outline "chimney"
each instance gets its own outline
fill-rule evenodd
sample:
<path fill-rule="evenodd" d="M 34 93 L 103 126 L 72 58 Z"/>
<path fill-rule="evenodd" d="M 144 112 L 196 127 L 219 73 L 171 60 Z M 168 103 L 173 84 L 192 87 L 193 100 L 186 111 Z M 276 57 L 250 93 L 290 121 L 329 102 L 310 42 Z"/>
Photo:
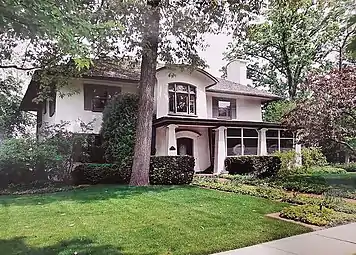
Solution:
<path fill-rule="evenodd" d="M 247 61 L 245 60 L 239 59 L 233 61 L 228 64 L 226 69 L 227 71 L 227 80 L 229 80 L 243 85 L 247 85 L 247 69 L 246 64 L 247 66 Z"/>

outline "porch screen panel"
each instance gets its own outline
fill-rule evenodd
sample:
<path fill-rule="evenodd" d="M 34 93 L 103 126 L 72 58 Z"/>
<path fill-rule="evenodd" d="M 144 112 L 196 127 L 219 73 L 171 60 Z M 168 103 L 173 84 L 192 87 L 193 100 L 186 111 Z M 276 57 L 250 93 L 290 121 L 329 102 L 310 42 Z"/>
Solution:
<path fill-rule="evenodd" d="M 292 150 L 294 147 L 294 137 L 293 133 L 287 130 L 268 130 L 266 133 L 267 141 L 266 139 L 267 146 L 267 150 L 268 154 L 271 154 L 277 151 L 285 151 Z"/>

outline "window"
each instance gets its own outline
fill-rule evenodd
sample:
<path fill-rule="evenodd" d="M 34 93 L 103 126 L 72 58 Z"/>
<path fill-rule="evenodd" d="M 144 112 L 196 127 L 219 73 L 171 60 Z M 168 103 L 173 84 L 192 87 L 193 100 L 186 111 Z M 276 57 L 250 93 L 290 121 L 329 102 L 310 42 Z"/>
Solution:
<path fill-rule="evenodd" d="M 292 132 L 285 130 L 269 130 L 266 132 L 266 136 L 267 150 L 268 154 L 272 154 L 276 151 L 286 151 L 290 150 L 294 148 L 294 136 Z"/>
<path fill-rule="evenodd" d="M 196 89 L 194 86 L 186 84 L 175 83 L 171 83 L 170 85 L 169 83 L 169 111 L 170 113 L 195 115 L 196 113 Z"/>
<path fill-rule="evenodd" d="M 47 99 L 45 99 L 42 103 L 42 112 L 44 116 L 47 112 Z"/>
<path fill-rule="evenodd" d="M 113 97 L 121 93 L 121 89 L 120 87 L 112 86 L 100 85 L 88 84 L 84 84 L 84 110 L 86 110 L 96 112 L 102 112 L 104 109 L 108 101 Z"/>
<path fill-rule="evenodd" d="M 227 132 L 227 156 L 246 155 L 257 155 L 258 151 L 258 133 L 256 129 L 242 128 L 238 128 L 234 129 L 228 129 Z"/>
<path fill-rule="evenodd" d="M 213 117 L 216 118 L 230 119 L 234 118 L 235 120 L 236 116 L 236 100 L 232 99 L 217 98 L 213 98 Z"/>
<path fill-rule="evenodd" d="M 49 100 L 49 114 L 51 118 L 53 116 L 55 112 L 56 102 L 56 91 L 53 89 L 52 88 L 51 94 L 51 98 Z"/>

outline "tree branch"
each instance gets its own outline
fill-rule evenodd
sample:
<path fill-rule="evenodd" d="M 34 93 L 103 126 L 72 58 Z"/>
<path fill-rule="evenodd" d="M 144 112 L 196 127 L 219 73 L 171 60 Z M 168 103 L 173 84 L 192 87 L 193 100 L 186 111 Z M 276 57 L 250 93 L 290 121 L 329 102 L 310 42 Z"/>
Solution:
<path fill-rule="evenodd" d="M 0 65 L 0 69 L 14 69 L 26 71 L 34 70 L 37 69 L 42 67 L 23 67 L 15 65 Z"/>

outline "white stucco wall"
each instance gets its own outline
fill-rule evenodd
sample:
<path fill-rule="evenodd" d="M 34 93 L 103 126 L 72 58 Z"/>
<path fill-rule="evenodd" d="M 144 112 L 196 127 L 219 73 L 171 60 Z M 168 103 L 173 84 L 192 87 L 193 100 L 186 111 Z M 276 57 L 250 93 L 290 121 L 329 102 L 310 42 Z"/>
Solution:
<path fill-rule="evenodd" d="M 176 131 L 176 139 L 183 138 L 189 138 L 193 139 L 193 152 L 196 164 L 195 167 L 195 171 L 203 171 L 211 165 L 210 158 L 209 137 L 208 132 L 208 128 L 188 127 L 181 126 L 177 126 Z M 167 142 L 168 138 L 167 137 L 167 127 L 159 127 L 156 132 L 156 155 L 159 156 L 167 155 L 168 148 Z M 193 131 L 195 132 L 188 132 Z"/>
<path fill-rule="evenodd" d="M 180 82 L 190 84 L 196 87 L 197 94 L 196 97 L 196 114 L 198 118 L 207 118 L 207 105 L 205 88 L 213 83 L 211 79 L 204 74 L 197 71 L 191 72 L 187 70 L 183 72 L 179 69 L 169 69 L 165 68 L 157 71 L 157 83 L 155 89 L 155 111 L 158 118 L 169 115 L 168 94 L 168 83 Z"/>
<path fill-rule="evenodd" d="M 218 93 L 210 93 L 210 92 L 206 94 L 207 108 L 207 118 L 213 118 L 212 105 L 213 100 L 212 99 L 213 97 L 220 98 L 228 98 L 236 101 L 236 119 L 233 120 L 244 121 L 255 121 L 257 122 L 262 121 L 262 112 L 261 105 L 262 103 L 260 99 L 252 97 L 235 95 Z"/>
<path fill-rule="evenodd" d="M 99 133 L 101 127 L 102 119 L 102 113 L 89 111 L 84 110 L 84 83 L 91 84 L 114 86 L 121 87 L 121 93 L 138 93 L 138 88 L 136 84 L 98 80 L 81 79 L 72 80 L 71 88 L 61 88 L 61 93 L 67 94 L 76 90 L 76 93 L 69 96 L 60 97 L 58 91 L 57 94 L 56 110 L 54 115 L 51 119 L 51 124 L 55 123 L 59 123 L 62 121 L 66 121 L 70 122 L 68 129 L 74 132 L 82 132 L 80 126 L 80 122 L 88 123 L 94 120 L 93 125 L 94 130 L 90 133 Z M 42 120 L 45 122 L 45 119 Z"/>

